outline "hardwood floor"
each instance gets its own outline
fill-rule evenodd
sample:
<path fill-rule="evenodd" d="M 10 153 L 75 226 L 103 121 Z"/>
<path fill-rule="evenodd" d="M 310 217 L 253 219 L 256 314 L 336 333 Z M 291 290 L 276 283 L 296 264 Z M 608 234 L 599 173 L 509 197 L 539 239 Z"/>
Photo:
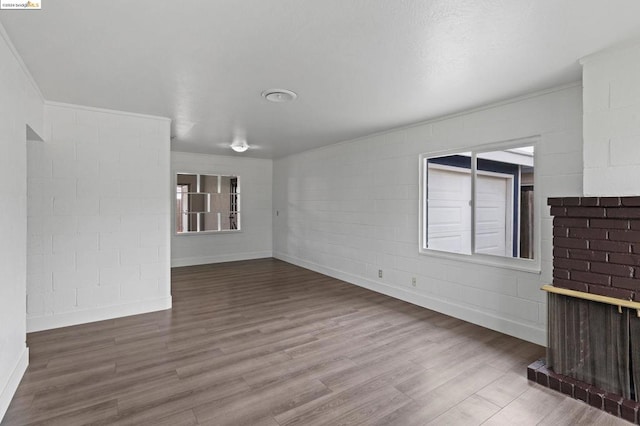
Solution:
<path fill-rule="evenodd" d="M 627 424 L 621 420 L 526 380 L 526 365 L 545 354 L 541 347 L 272 259 L 178 268 L 172 271 L 174 309 L 165 311 L 30 334 L 31 363 L 1 425 L 45 424 L 50 425 L 240 425 L 265 426 L 479 424 Z"/>

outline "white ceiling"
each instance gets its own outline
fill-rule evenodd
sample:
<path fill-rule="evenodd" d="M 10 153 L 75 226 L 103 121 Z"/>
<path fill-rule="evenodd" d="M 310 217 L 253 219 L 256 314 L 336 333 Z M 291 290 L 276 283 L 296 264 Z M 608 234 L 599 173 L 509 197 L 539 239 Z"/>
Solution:
<path fill-rule="evenodd" d="M 393 128 L 580 79 L 579 57 L 640 36 L 640 0 L 184 0 L 176 1 L 160 0 L 110 1 L 42 0 L 43 10 L 2 10 L 0 20 L 47 100 L 170 117 L 173 121 L 173 150 L 273 158 Z M 259 95 L 268 88 L 286 88 L 298 93 L 298 100 L 285 104 L 269 103 Z M 244 134 L 253 148 L 243 154 L 234 154 L 228 147 L 235 134 Z"/>

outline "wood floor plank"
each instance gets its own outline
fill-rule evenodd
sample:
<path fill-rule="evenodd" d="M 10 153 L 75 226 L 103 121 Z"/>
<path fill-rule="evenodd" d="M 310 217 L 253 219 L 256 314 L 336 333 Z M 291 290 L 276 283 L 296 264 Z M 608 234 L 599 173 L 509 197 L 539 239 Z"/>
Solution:
<path fill-rule="evenodd" d="M 258 389 L 254 389 L 211 403 L 200 405 L 194 408 L 194 412 L 199 422 L 216 419 L 219 425 L 251 424 L 255 420 L 271 416 L 275 413 L 286 411 L 330 393 L 329 389 L 318 380 L 303 378 L 286 381 L 263 387 Z"/>
<path fill-rule="evenodd" d="M 222 380 L 236 376 L 238 377 L 256 370 L 276 364 L 287 361 L 291 359 L 285 352 L 273 352 L 268 348 L 257 348 L 237 353 L 212 357 L 203 361 L 199 361 L 191 364 L 178 367 L 177 371 L 180 378 L 184 378 L 200 374 L 207 374 L 213 379 Z"/>
<path fill-rule="evenodd" d="M 510 371 L 497 380 L 491 383 L 476 393 L 477 395 L 497 406 L 502 408 L 506 406 L 529 389 L 529 384 L 527 378 L 520 372 Z"/>
<path fill-rule="evenodd" d="M 403 361 L 386 361 L 368 365 L 364 367 L 360 366 L 354 367 L 344 371 L 339 371 L 328 375 L 320 376 L 320 380 L 333 391 L 337 392 L 352 388 L 370 388 L 378 384 L 379 386 L 388 385 L 394 386 L 403 382 L 412 377 L 425 374 L 426 370 L 422 367 L 414 363 Z"/>
<path fill-rule="evenodd" d="M 117 402 L 113 400 L 89 406 L 78 409 L 65 411 L 64 413 L 57 415 L 50 415 L 45 418 L 41 415 L 35 418 L 30 416 L 31 413 L 27 413 L 27 418 L 21 421 L 32 426 L 61 426 L 84 425 L 101 421 L 117 413 Z"/>
<path fill-rule="evenodd" d="M 250 387 L 239 378 L 228 382 L 212 382 L 208 380 L 199 380 L 181 381 L 177 384 L 167 387 L 152 389 L 125 396 L 118 400 L 118 414 L 108 419 L 107 424 L 115 423 L 123 425 L 153 424 L 157 418 L 164 418 L 182 410 L 186 407 L 194 407 L 198 405 L 211 405 L 217 401 L 237 395 L 247 391 Z"/>
<path fill-rule="evenodd" d="M 549 389 L 540 387 L 534 384 L 530 384 L 529 389 L 489 419 L 485 424 L 489 426 L 495 425 L 518 424 L 525 426 L 528 425 L 536 425 L 544 419 L 549 413 L 552 407 L 555 407 L 567 399 L 564 395 Z M 588 412 L 590 407 L 584 403 L 584 412 Z M 565 424 L 575 424 L 571 422 Z M 563 424 L 563 422 L 559 422 L 558 424 Z"/>
<path fill-rule="evenodd" d="M 341 375 L 357 365 L 346 357 L 329 358 L 323 357 L 313 361 L 309 359 L 293 359 L 273 366 L 267 369 L 258 370 L 243 376 L 244 380 L 250 385 L 255 388 L 263 387 L 275 383 L 296 378 L 305 377 L 311 379 L 317 379 L 328 375 L 335 374 Z"/>
<path fill-rule="evenodd" d="M 427 426 L 442 426 L 446 425 L 465 426 L 470 426 L 479 425 L 500 410 L 500 407 L 476 395 L 472 395 L 433 420 Z"/>
<path fill-rule="evenodd" d="M 381 404 L 381 401 L 393 401 L 392 405 L 399 404 L 398 408 L 409 402 L 410 398 L 403 394 L 393 387 L 385 386 L 369 389 L 354 389 L 332 395 L 324 400 L 322 404 L 308 404 L 312 407 L 306 408 L 300 413 L 293 417 L 285 413 L 276 416 L 275 419 L 283 426 L 310 426 L 331 424 L 332 425 L 341 423 L 347 419 L 353 414 L 367 411 L 369 406 Z"/>
<path fill-rule="evenodd" d="M 425 422 L 429 422 L 456 406 L 473 395 L 478 391 L 499 378 L 504 373 L 489 367 L 487 368 L 472 368 L 462 372 L 434 389 L 422 386 L 407 386 L 403 383 L 397 387 L 416 401 L 422 404 L 426 408 L 421 411 L 421 416 Z"/>
<path fill-rule="evenodd" d="M 370 424 L 375 421 L 402 407 L 412 400 L 402 393 L 396 391 L 389 394 L 383 394 L 371 399 L 340 416 L 331 419 L 321 418 L 314 423 L 302 423 L 306 425 L 323 425 L 329 422 L 333 425 L 340 426 Z"/>
<path fill-rule="evenodd" d="M 544 417 L 542 421 L 537 424 L 541 426 L 570 425 L 587 425 L 610 426 L 628 426 L 631 424 L 622 419 L 616 418 L 600 410 L 589 406 L 585 408 L 585 404 L 581 401 L 569 399 L 565 399 L 556 406 L 551 407 L 549 414 Z"/>
<path fill-rule="evenodd" d="M 193 426 L 198 424 L 195 416 L 192 410 L 187 410 L 182 412 L 169 415 L 169 416 L 159 419 L 154 423 L 154 426 Z"/>
<path fill-rule="evenodd" d="M 175 386 L 179 381 L 175 373 L 169 373 L 162 375 L 147 376 L 144 380 L 139 380 L 139 376 L 132 377 L 128 380 L 114 380 L 109 383 L 105 382 L 97 386 L 80 386 L 73 388 L 57 389 L 53 392 L 49 391 L 37 394 L 31 409 L 47 415 L 54 414 L 61 410 L 67 410 L 80 409 L 87 405 L 93 405 L 120 398 L 129 399 L 131 395 L 141 391 L 147 393 L 152 389 L 165 389 Z"/>
<path fill-rule="evenodd" d="M 110 378 L 115 372 L 115 363 L 106 363 L 103 365 L 93 366 L 89 368 L 80 369 L 75 371 L 71 369 L 55 369 L 52 371 L 47 371 L 39 370 L 36 372 L 27 371 L 21 382 L 22 391 L 35 394 L 48 392 L 63 388 L 68 388 L 93 383 Z"/>
<path fill-rule="evenodd" d="M 600 424 L 620 424 L 617 418 L 526 381 L 526 365 L 544 355 L 544 348 L 273 259 L 256 260 L 172 269 L 173 309 L 29 334 L 30 364 L 1 426 L 46 425 L 213 425 L 217 426 L 352 425 L 406 426 L 436 424 L 569 424 L 597 419 Z"/>

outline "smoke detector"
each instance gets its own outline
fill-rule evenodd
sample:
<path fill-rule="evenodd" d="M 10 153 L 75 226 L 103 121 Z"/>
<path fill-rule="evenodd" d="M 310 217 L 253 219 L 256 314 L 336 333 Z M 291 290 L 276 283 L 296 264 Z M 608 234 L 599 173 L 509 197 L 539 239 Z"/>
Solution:
<path fill-rule="evenodd" d="M 297 98 L 297 94 L 292 91 L 284 89 L 270 89 L 262 92 L 262 96 L 269 101 L 272 102 L 280 103 L 292 101 Z"/>

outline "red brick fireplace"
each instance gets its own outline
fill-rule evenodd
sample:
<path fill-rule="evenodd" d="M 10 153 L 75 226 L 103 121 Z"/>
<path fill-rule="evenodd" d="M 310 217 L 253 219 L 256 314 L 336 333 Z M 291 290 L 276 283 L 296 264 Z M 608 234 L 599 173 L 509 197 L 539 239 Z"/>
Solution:
<path fill-rule="evenodd" d="M 549 342 L 546 360 L 537 361 L 529 366 L 528 377 L 532 380 L 635 423 L 640 421 L 638 414 L 640 406 L 640 311 L 604 303 L 549 293 Z M 548 199 L 553 218 L 553 287 L 629 301 L 640 301 L 640 197 L 567 197 Z"/>
<path fill-rule="evenodd" d="M 553 285 L 559 287 L 628 300 L 640 300 L 640 197 L 571 197 L 567 198 L 551 198 L 547 201 L 551 207 L 551 215 L 554 216 L 553 238 Z"/>

